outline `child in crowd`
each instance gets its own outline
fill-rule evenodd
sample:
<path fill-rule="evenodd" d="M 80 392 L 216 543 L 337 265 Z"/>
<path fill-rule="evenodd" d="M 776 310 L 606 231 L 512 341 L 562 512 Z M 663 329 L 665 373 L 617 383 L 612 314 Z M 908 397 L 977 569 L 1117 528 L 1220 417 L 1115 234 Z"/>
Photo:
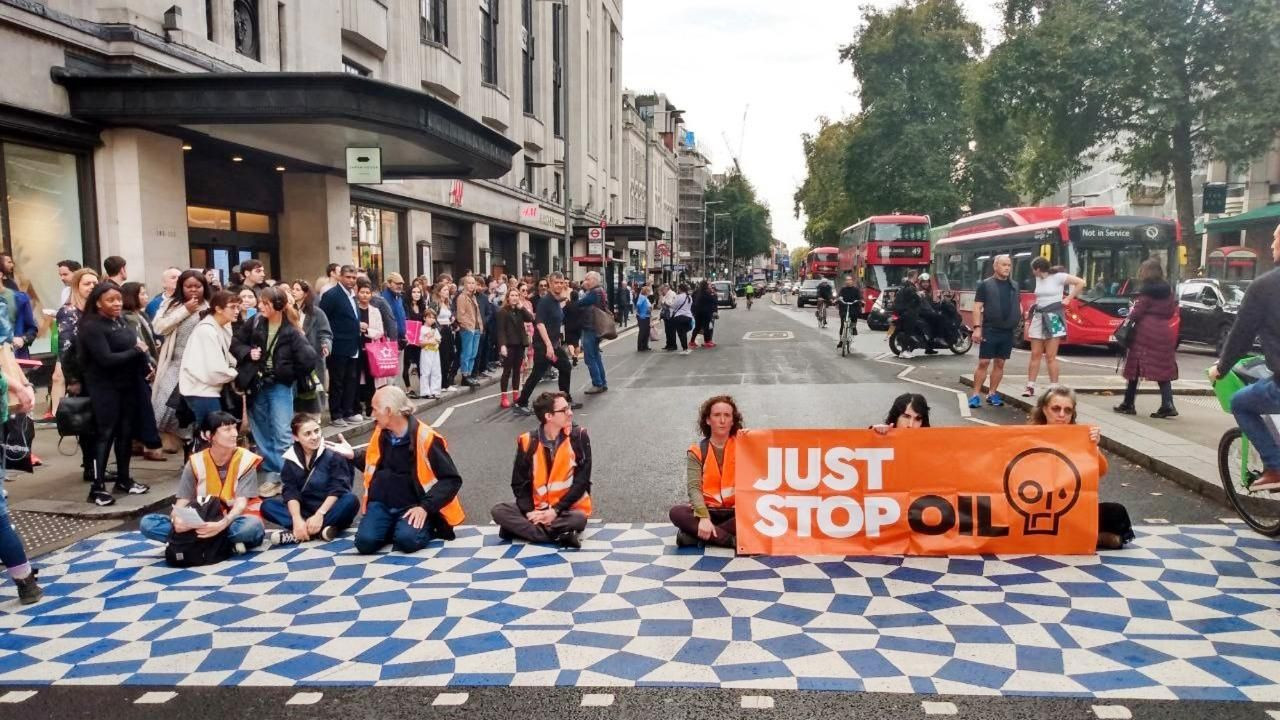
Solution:
<path fill-rule="evenodd" d="M 426 308 L 423 314 L 423 322 L 418 341 L 421 352 L 419 360 L 419 396 L 428 399 L 438 398 L 441 393 L 442 372 L 440 355 L 441 333 L 436 324 L 437 314 L 433 308 Z"/>

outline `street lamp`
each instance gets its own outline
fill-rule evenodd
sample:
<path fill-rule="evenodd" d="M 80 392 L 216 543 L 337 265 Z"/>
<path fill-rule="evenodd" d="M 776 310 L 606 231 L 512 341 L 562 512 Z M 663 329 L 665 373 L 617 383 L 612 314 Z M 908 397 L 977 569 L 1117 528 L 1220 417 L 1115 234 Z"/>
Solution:
<path fill-rule="evenodd" d="M 712 251 L 712 268 L 714 268 L 718 256 L 717 239 L 717 222 L 719 217 L 727 217 L 731 216 L 731 213 L 726 212 L 724 213 L 715 213 L 713 216 Z"/>
<path fill-rule="evenodd" d="M 705 225 L 705 221 L 707 214 L 707 207 L 713 205 L 724 204 L 725 201 L 704 201 L 702 211 L 703 217 L 702 232 L 703 238 L 701 255 L 700 259 L 702 268 L 703 276 L 709 275 L 707 261 L 707 237 Z"/>

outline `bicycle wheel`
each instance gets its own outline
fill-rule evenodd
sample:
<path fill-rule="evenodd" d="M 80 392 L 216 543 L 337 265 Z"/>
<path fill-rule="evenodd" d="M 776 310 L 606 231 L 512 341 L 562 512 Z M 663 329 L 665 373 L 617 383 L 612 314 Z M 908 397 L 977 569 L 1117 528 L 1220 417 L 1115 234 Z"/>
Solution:
<path fill-rule="evenodd" d="M 846 326 L 841 335 L 841 353 L 842 357 L 846 357 L 849 355 L 851 343 L 851 334 L 846 324 Z"/>
<path fill-rule="evenodd" d="M 1235 510 L 1248 526 L 1261 534 L 1272 537 L 1280 536 L 1280 495 L 1270 492 L 1251 493 L 1247 487 L 1262 473 L 1262 461 L 1255 448 L 1249 443 L 1239 428 L 1233 428 L 1225 433 L 1220 440 L 1218 452 L 1218 462 L 1222 485 L 1228 499 Z"/>

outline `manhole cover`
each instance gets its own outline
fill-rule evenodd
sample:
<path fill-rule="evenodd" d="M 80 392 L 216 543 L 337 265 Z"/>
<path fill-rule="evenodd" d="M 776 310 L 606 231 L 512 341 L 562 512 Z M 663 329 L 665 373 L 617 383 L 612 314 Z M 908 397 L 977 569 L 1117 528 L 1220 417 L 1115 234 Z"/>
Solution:
<path fill-rule="evenodd" d="M 788 340 L 793 338 L 793 333 L 789 331 L 752 331 L 743 336 L 743 340 Z"/>

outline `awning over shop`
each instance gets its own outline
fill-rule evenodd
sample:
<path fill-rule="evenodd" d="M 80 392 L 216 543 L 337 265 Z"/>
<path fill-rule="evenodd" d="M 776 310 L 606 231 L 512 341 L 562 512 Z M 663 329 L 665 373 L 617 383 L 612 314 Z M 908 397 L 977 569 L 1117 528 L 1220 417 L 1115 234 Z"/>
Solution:
<path fill-rule="evenodd" d="M 1237 231 L 1249 226 L 1266 223 L 1273 225 L 1280 221 L 1280 203 L 1274 203 L 1241 214 L 1209 220 L 1206 224 L 1206 229 L 1210 232 L 1224 232 Z"/>
<path fill-rule="evenodd" d="M 56 69 L 53 78 L 67 88 L 72 117 L 109 126 L 138 127 L 183 137 L 198 134 L 300 161 L 311 167 L 345 173 L 347 147 L 381 147 L 383 178 L 498 178 L 509 172 L 519 145 L 444 102 L 416 90 L 346 73 L 192 73 L 147 75 L 89 74 Z"/>

